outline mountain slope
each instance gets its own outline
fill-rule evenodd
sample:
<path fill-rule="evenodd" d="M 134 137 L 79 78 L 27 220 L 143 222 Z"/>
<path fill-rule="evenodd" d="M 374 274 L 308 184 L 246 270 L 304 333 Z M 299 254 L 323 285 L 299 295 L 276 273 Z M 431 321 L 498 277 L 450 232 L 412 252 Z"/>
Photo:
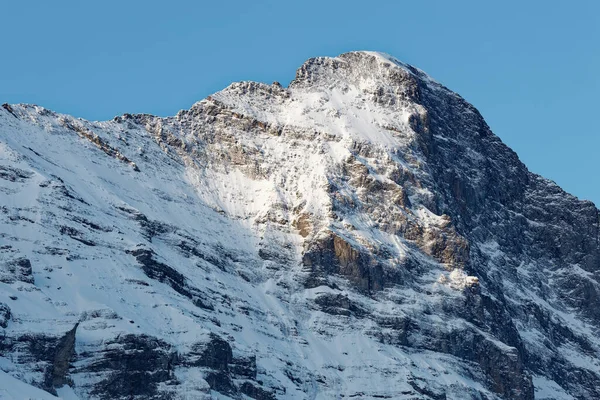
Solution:
<path fill-rule="evenodd" d="M 0 110 L 0 328 L 0 368 L 6 375 L 56 395 L 84 398 L 215 398 L 574 399 L 600 398 L 598 272 L 600 268 L 599 211 L 591 202 L 580 201 L 527 169 L 491 131 L 475 108 L 422 72 L 382 53 L 352 52 L 333 58 L 309 59 L 288 87 L 250 82 L 236 83 L 170 118 L 127 114 L 106 122 L 89 122 L 30 105 L 4 105 Z"/>

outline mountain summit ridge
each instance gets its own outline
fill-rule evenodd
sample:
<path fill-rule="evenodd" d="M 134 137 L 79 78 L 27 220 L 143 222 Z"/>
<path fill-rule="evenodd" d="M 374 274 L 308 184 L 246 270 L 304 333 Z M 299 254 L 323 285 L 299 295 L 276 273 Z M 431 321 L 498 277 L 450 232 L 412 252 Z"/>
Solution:
<path fill-rule="evenodd" d="M 187 398 L 322 399 L 346 397 L 416 399 L 579 399 L 600 397 L 599 327 L 600 211 L 590 202 L 577 200 L 552 182 L 528 171 L 515 153 L 493 134 L 475 107 L 421 71 L 380 52 L 353 52 L 334 57 L 315 57 L 302 64 L 290 85 L 237 82 L 169 118 L 127 113 L 110 121 L 90 122 L 29 105 L 3 105 L 0 109 L 0 328 L 0 382 L 18 380 L 54 395 L 90 398 L 154 399 Z"/>

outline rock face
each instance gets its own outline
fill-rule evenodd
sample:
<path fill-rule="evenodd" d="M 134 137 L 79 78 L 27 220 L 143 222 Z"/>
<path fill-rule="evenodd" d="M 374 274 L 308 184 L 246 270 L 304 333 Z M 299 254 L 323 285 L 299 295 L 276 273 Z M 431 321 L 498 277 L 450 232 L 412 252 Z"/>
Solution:
<path fill-rule="evenodd" d="M 374 398 L 407 399 L 600 399 L 600 212 L 592 203 L 574 198 L 549 181 L 530 172 L 492 132 L 473 106 L 417 69 L 381 53 L 352 52 L 333 58 L 313 58 L 302 65 L 288 87 L 240 81 L 170 118 L 126 114 L 106 122 L 88 122 L 31 105 L 3 105 L 0 114 L 0 370 L 14 378 L 52 394 L 90 399 L 175 399 L 179 398 L 284 399 Z"/>

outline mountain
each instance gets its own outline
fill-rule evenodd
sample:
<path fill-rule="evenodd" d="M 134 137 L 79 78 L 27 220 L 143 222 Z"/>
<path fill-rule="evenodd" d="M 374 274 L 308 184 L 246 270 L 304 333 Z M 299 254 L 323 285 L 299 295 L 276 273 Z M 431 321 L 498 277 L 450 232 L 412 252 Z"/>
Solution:
<path fill-rule="evenodd" d="M 528 171 L 517 155 L 494 135 L 474 106 L 417 69 L 382 53 L 350 52 L 334 58 L 322 57 L 307 60 L 289 85 L 237 82 L 170 118 L 126 114 L 105 122 L 90 122 L 31 105 L 2 105 L 0 114 L 0 398 L 129 399 L 532 399 L 600 399 L 600 213 L 593 203 L 576 199 L 552 182 Z"/>

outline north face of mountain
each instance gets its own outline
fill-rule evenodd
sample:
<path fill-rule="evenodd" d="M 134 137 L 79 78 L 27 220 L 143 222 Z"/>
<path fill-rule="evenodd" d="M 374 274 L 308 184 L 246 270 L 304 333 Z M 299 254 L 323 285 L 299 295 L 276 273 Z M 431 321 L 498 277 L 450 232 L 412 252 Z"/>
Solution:
<path fill-rule="evenodd" d="M 397 399 L 600 399 L 600 285 L 600 213 L 593 203 L 572 197 L 550 181 L 528 171 L 515 154 L 496 137 L 473 106 L 419 70 L 382 53 L 352 52 L 333 58 L 313 58 L 303 64 L 288 87 L 251 82 L 236 83 L 170 118 L 127 114 L 105 122 L 90 122 L 29 105 L 3 105 L 0 109 L 0 331 L 0 396 L 96 399 L 251 398 L 266 399 L 390 398 Z"/>

